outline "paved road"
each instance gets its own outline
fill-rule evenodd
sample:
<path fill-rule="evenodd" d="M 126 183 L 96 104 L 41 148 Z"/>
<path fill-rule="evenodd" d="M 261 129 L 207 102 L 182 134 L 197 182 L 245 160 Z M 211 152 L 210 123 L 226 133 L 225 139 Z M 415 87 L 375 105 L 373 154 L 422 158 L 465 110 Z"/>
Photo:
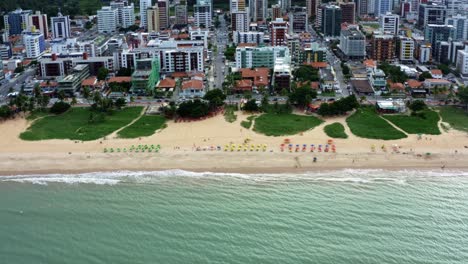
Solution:
<path fill-rule="evenodd" d="M 28 79 L 32 78 L 35 74 L 36 71 L 35 68 L 29 68 L 16 78 L 11 79 L 13 80 L 7 81 L 0 86 L 0 102 L 4 102 L 7 98 L 7 94 L 8 94 L 11 88 L 13 88 L 13 90 L 17 92 L 21 90 L 21 87 L 24 82 Z"/>
<path fill-rule="evenodd" d="M 228 34 L 226 22 L 223 15 L 219 15 L 220 26 L 215 32 L 214 37 L 215 35 L 214 41 L 215 41 L 214 45 L 216 45 L 217 49 L 217 54 L 213 54 L 214 57 L 213 62 L 214 81 L 213 84 L 214 88 L 218 88 L 222 89 L 222 84 L 225 80 L 225 76 L 228 74 L 228 70 L 223 59 L 225 50 L 228 43 Z"/>

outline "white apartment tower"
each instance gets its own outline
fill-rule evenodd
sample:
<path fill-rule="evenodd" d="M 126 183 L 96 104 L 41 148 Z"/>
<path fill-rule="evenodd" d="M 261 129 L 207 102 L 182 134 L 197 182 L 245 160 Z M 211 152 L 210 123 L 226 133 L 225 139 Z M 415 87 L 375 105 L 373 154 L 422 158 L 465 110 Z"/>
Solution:
<path fill-rule="evenodd" d="M 70 20 L 69 16 L 64 16 L 60 13 L 59 12 L 57 17 L 51 17 L 52 37 L 54 39 L 58 38 L 62 38 L 65 39 L 70 37 L 71 36 L 70 25 Z"/>
<path fill-rule="evenodd" d="M 28 32 L 24 34 L 23 35 L 23 42 L 25 46 L 26 52 L 26 57 L 29 58 L 36 59 L 42 56 L 45 51 L 45 44 L 44 35 L 40 32 Z"/>
<path fill-rule="evenodd" d="M 197 4 L 195 5 L 194 6 L 194 11 L 195 25 L 198 27 L 208 28 L 211 26 L 212 18 L 212 8 L 211 4 L 212 3 L 207 0 L 197 0 Z"/>
<path fill-rule="evenodd" d="M 393 14 L 388 12 L 384 15 L 380 15 L 379 17 L 380 29 L 385 33 L 390 34 L 397 35 L 399 30 L 399 23 L 400 19 L 399 15 Z"/>
<path fill-rule="evenodd" d="M 122 28 L 127 28 L 135 24 L 135 23 L 134 4 L 132 3 L 131 5 L 123 7 L 122 12 L 122 25 L 121 23 Z"/>
<path fill-rule="evenodd" d="M 148 32 L 157 32 L 160 30 L 159 8 L 156 4 L 155 6 L 149 7 L 146 12 L 147 18 L 147 28 Z"/>
<path fill-rule="evenodd" d="M 140 0 L 140 27 L 145 28 L 147 28 L 147 14 L 146 10 L 150 7 L 152 6 L 151 1 L 152 0 Z"/>
<path fill-rule="evenodd" d="M 98 25 L 98 32 L 101 33 L 115 33 L 117 30 L 117 22 L 118 14 L 116 9 L 113 9 L 109 6 L 104 6 L 99 10 L 97 11 Z"/>

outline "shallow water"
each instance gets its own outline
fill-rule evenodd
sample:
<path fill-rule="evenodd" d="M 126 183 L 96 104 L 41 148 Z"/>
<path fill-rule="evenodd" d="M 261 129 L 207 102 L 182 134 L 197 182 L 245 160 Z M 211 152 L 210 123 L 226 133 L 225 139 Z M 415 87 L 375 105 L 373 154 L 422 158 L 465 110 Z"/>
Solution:
<path fill-rule="evenodd" d="M 468 263 L 468 172 L 389 171 L 377 170 L 350 170 L 306 173 L 302 174 L 239 174 L 197 173 L 175 170 L 159 172 L 92 173 L 75 175 L 45 175 L 0 177 L 0 263 L 337 263 Z"/>

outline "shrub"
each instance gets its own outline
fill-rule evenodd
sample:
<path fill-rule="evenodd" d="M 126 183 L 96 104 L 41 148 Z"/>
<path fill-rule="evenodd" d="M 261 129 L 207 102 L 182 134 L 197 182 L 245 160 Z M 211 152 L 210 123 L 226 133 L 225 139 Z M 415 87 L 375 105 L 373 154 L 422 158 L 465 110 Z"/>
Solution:
<path fill-rule="evenodd" d="M 60 114 L 65 112 L 70 108 L 70 104 L 67 103 L 62 101 L 57 101 L 59 102 L 54 103 L 50 110 L 51 113 L 56 114 Z"/>
<path fill-rule="evenodd" d="M 420 100 L 416 100 L 414 101 L 409 104 L 409 108 L 413 111 L 415 112 L 416 111 L 420 111 L 425 109 L 426 107 L 426 105 L 424 101 Z"/>

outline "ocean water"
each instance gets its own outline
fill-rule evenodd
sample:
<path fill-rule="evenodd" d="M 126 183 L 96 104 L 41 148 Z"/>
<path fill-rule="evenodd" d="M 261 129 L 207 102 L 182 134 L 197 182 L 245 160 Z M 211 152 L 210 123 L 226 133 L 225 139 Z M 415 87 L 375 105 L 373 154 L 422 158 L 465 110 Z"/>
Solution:
<path fill-rule="evenodd" d="M 241 174 L 197 173 L 175 170 L 158 172 L 93 173 L 74 175 L 44 175 L 0 177 L 0 263 L 240 263 L 322 263 L 345 264 L 370 263 L 438 263 L 443 264 L 468 263 L 468 172 L 456 171 L 408 171 L 350 170 L 293 174 Z"/>

